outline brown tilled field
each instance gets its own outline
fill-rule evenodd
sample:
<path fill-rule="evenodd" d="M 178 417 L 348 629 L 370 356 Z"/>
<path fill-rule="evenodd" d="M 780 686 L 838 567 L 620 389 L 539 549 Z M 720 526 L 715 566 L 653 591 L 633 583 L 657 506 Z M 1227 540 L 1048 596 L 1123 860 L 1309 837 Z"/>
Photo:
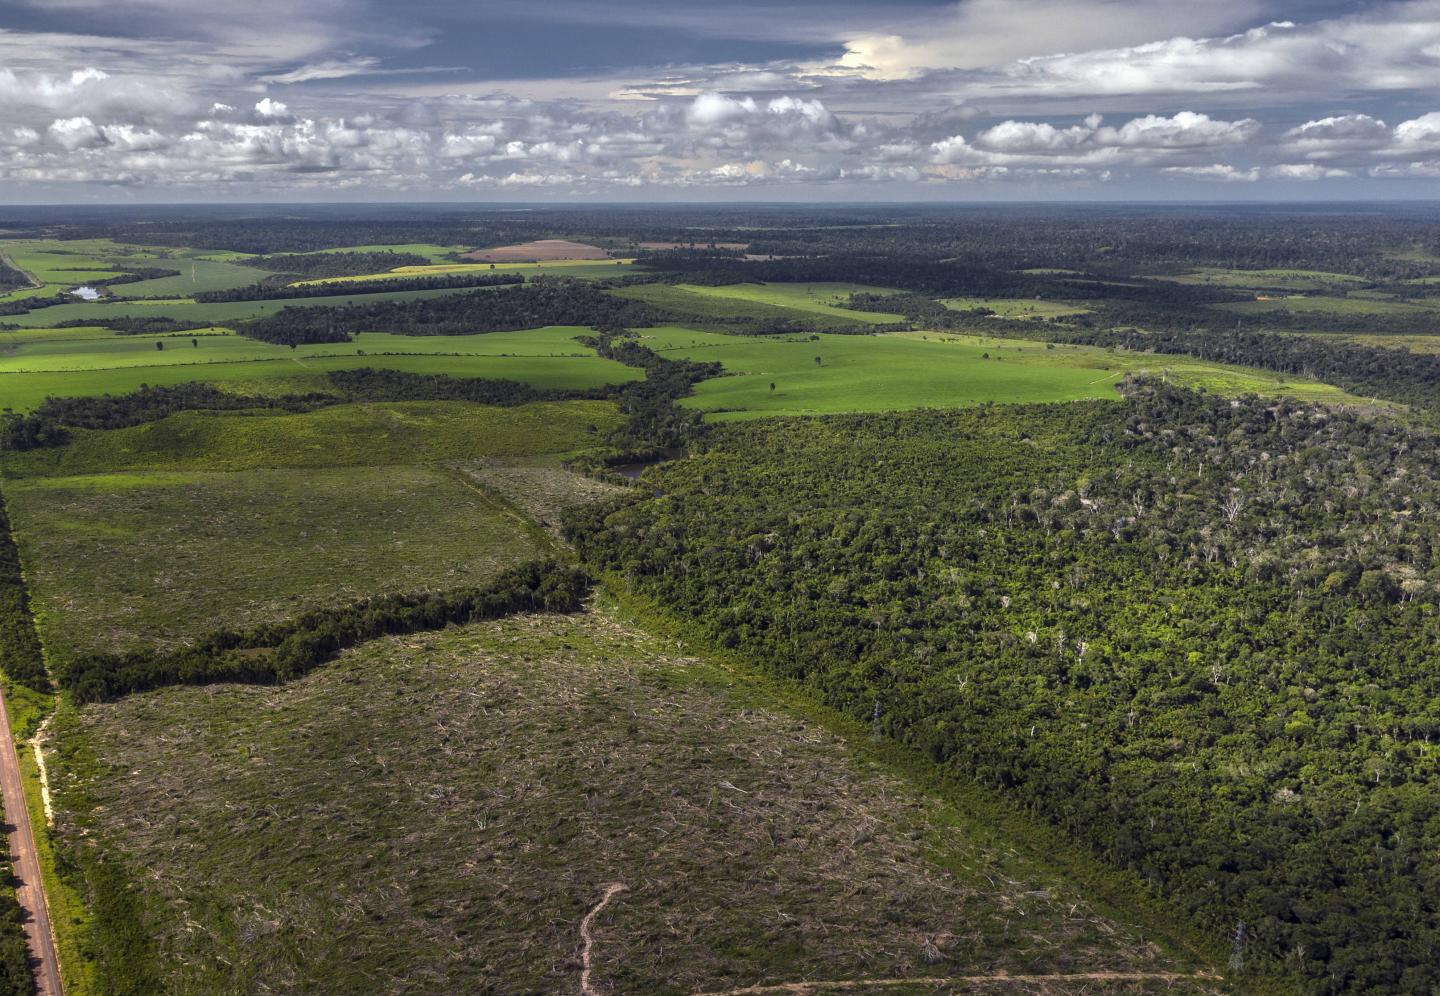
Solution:
<path fill-rule="evenodd" d="M 484 262 L 539 262 L 573 260 L 601 260 L 609 258 L 609 252 L 597 246 L 561 239 L 545 239 L 514 245 L 482 249 L 465 254 L 463 258 Z"/>

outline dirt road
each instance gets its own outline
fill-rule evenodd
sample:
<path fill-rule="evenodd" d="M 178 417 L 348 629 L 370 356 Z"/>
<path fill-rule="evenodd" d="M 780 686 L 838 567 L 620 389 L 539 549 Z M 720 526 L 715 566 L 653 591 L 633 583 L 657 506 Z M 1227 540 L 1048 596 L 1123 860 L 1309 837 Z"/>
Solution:
<path fill-rule="evenodd" d="M 0 689 L 0 799 L 3 803 L 7 838 L 17 880 L 17 896 L 25 918 L 24 929 L 39 996 L 60 996 L 63 992 L 47 903 L 42 883 L 39 860 L 31 824 L 27 814 L 18 756 L 3 696 Z"/>

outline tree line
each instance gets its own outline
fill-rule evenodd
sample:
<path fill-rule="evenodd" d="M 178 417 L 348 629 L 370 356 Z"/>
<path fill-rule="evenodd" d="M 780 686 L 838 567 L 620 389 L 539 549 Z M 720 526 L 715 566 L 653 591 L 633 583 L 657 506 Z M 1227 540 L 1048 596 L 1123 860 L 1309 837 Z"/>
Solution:
<path fill-rule="evenodd" d="M 381 330 L 401 335 L 462 335 L 563 325 L 587 326 L 602 325 L 644 326 L 656 324 L 664 317 L 656 308 L 610 296 L 583 279 L 537 278 L 521 286 L 413 300 L 360 302 L 337 306 L 285 308 L 275 314 L 237 325 L 236 332 L 263 341 L 284 344 L 347 342 L 354 332 Z"/>
<path fill-rule="evenodd" d="M 1125 401 L 745 422 L 715 427 L 692 443 L 692 456 L 658 471 L 663 500 L 632 496 L 570 514 L 566 529 L 586 560 L 667 606 L 707 638 L 749 658 L 1059 827 L 1172 902 L 1219 940 L 1245 922 L 1245 963 L 1278 966 L 1316 992 L 1424 992 L 1439 984 L 1440 752 L 1440 553 L 1428 522 L 1440 502 L 1440 437 L 1431 429 L 1280 400 L 1220 399 L 1140 381 Z"/>
<path fill-rule="evenodd" d="M 511 272 L 475 272 L 426 275 L 346 282 L 342 284 L 310 284 L 298 286 L 290 282 L 291 277 L 269 278 L 257 284 L 239 288 L 194 293 L 193 300 L 202 303 L 220 303 L 360 295 L 372 293 L 486 287 L 524 283 L 523 274 Z"/>
<path fill-rule="evenodd" d="M 14 541 L 3 495 L 0 495 L 0 661 L 4 662 L 4 673 L 13 681 L 42 692 L 50 691 L 50 683 L 23 576 L 18 548 Z"/>
<path fill-rule="evenodd" d="M 107 701 L 127 694 L 172 685 L 229 682 L 275 684 L 299 677 L 347 648 L 380 637 L 434 630 L 525 612 L 579 612 L 590 587 L 590 578 L 582 571 L 551 559 L 509 568 L 487 584 L 437 592 L 387 594 L 359 600 L 342 607 L 314 609 L 288 621 L 264 625 L 245 631 L 218 631 L 199 641 L 194 647 L 165 654 L 137 651 L 120 654 L 91 654 L 60 663 L 59 683 L 81 703 Z"/>

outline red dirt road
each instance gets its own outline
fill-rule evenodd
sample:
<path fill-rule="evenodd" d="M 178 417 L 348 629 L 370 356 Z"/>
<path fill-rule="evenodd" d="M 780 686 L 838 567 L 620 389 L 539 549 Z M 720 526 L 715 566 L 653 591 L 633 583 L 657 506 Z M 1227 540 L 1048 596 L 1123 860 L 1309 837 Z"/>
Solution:
<path fill-rule="evenodd" d="M 7 838 L 17 880 L 17 897 L 24 916 L 24 929 L 38 996 L 62 996 L 63 990 L 33 831 L 27 812 L 18 756 L 3 696 L 0 689 L 0 799 L 3 803 Z"/>

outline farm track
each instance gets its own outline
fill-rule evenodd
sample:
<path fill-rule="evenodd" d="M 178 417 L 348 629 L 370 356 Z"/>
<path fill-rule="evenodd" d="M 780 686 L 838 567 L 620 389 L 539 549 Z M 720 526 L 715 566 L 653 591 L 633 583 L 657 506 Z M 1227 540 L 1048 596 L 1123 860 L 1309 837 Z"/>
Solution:
<path fill-rule="evenodd" d="M 34 274 L 16 265 L 11 257 L 2 251 L 0 251 L 0 262 L 2 262 L 8 267 L 23 275 L 29 281 L 32 288 L 40 288 L 46 286 Z"/>
<path fill-rule="evenodd" d="M 29 813 L 27 807 L 17 751 L 2 690 L 0 690 L 0 760 L 0 793 L 6 817 L 6 831 L 16 879 L 16 894 L 24 916 L 23 927 L 30 953 L 38 996 L 62 996 L 63 991 L 58 960 L 41 873 L 40 863 Z"/>

